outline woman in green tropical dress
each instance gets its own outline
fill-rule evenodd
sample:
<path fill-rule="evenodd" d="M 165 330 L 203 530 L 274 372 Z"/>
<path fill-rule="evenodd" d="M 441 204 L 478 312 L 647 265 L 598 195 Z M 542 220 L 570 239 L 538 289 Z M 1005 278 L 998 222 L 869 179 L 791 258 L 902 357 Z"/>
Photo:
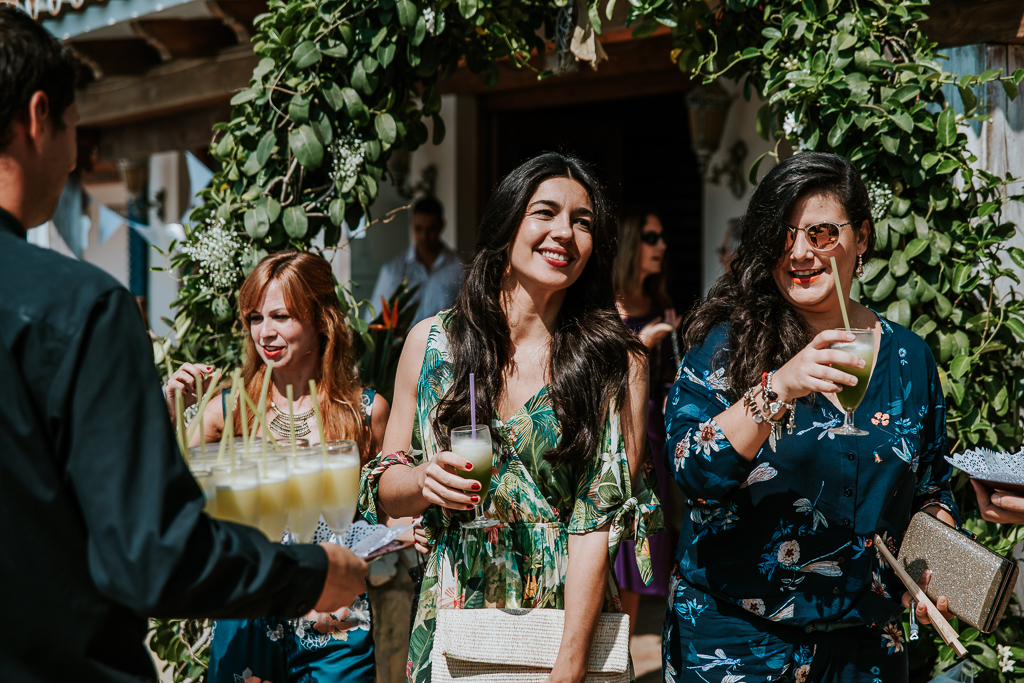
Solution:
<path fill-rule="evenodd" d="M 476 251 L 455 306 L 411 329 L 399 365 L 392 412 L 381 456 L 364 467 L 360 506 L 367 520 L 422 514 L 428 561 L 412 632 L 407 675 L 412 683 L 426 683 L 431 678 L 430 657 L 438 608 L 564 608 L 566 628 L 549 682 L 580 681 L 586 674 L 591 638 L 601 611 L 620 611 L 611 565 L 621 539 L 636 539 L 636 562 L 645 581 L 651 580 L 647 535 L 661 529 L 662 522 L 646 449 L 647 375 L 644 348 L 616 316 L 610 267 L 615 254 L 614 225 L 600 185 L 587 167 L 574 158 L 549 152 L 523 164 L 502 181 L 486 207 Z M 469 372 L 476 375 L 476 415 L 489 417 L 496 451 L 490 489 L 454 473 L 473 466 L 449 450 L 449 429 L 470 423 Z M 488 516 L 502 523 L 487 529 L 463 529 L 481 496 Z"/>

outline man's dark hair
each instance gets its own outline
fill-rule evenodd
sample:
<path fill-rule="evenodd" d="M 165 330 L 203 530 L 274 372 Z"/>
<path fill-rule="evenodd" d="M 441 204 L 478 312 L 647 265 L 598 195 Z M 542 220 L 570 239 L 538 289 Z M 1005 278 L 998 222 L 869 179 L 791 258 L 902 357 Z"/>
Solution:
<path fill-rule="evenodd" d="M 71 51 L 22 10 L 14 6 L 0 3 L 0 152 L 10 143 L 12 122 L 17 118 L 26 116 L 29 103 L 35 92 L 42 91 L 48 96 L 51 119 L 58 128 L 63 127 L 63 116 L 68 107 L 74 103 L 77 66 Z"/>
<path fill-rule="evenodd" d="M 417 213 L 434 216 L 442 220 L 444 216 L 442 204 L 433 196 L 427 195 L 417 200 L 414 204 L 412 209 L 413 213 Z"/>

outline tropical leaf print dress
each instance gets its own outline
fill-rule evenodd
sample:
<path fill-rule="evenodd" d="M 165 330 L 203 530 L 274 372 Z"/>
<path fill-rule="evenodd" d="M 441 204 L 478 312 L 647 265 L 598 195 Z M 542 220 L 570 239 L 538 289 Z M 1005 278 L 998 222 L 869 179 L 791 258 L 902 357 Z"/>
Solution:
<path fill-rule="evenodd" d="M 542 457 L 559 443 L 560 429 L 546 386 L 522 406 L 505 425 L 496 418 L 491 425 L 495 441 L 495 472 L 485 504 L 487 515 L 500 521 L 502 525 L 488 529 L 462 529 L 472 514 L 433 506 L 425 512 L 423 525 L 431 546 L 410 642 L 407 676 L 414 683 L 430 681 L 430 660 L 437 610 L 451 608 L 564 608 L 565 575 L 568 564 L 568 534 L 584 534 L 610 524 L 608 553 L 613 561 L 621 539 L 636 539 L 636 562 L 645 582 L 652 579 L 647 536 L 662 529 L 662 518 L 649 465 L 638 483 L 631 481 L 617 414 L 608 420 L 602 433 L 602 452 L 579 466 L 553 466 Z M 397 465 L 415 466 L 432 457 L 440 449 L 433 437 L 432 423 L 438 403 L 452 382 L 445 328 L 449 314 L 441 313 L 430 332 L 419 380 L 412 453 L 383 455 L 363 468 L 360 510 L 371 524 L 377 520 L 379 478 L 387 468 Z M 610 569 L 605 591 L 604 611 L 619 611 L 618 592 Z"/>

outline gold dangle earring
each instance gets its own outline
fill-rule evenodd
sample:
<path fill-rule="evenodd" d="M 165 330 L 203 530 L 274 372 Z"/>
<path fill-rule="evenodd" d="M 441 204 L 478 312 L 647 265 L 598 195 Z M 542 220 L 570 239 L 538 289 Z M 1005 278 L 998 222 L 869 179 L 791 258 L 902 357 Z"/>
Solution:
<path fill-rule="evenodd" d="M 864 270 L 863 259 L 862 254 L 858 254 L 858 260 L 855 275 L 858 279 L 862 278 L 864 274 Z"/>

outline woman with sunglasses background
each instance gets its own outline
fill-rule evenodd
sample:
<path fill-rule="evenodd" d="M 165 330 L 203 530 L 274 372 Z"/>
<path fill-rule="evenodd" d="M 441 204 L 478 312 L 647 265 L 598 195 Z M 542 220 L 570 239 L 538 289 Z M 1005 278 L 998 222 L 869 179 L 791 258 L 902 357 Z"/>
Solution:
<path fill-rule="evenodd" d="M 688 500 L 689 513 L 680 535 L 663 638 L 665 679 L 679 681 L 764 680 L 899 683 L 908 679 L 908 663 L 901 624 L 903 585 L 873 547 L 876 532 L 895 550 L 913 513 L 924 510 L 953 525 L 957 512 L 949 491 L 944 401 L 932 352 L 919 337 L 847 297 L 851 326 L 873 331 L 876 361 L 858 415 L 866 436 L 846 436 L 829 433 L 844 417 L 835 392 L 858 381 L 837 366 L 864 367 L 864 361 L 829 344 L 854 339 L 843 328 L 837 278 L 846 297 L 860 264 L 871 256 L 874 240 L 870 203 L 860 176 L 848 161 L 835 155 L 807 151 L 781 162 L 757 186 L 741 224 L 741 241 L 735 261 L 683 324 L 686 354 L 666 408 L 666 464 Z"/>
<path fill-rule="evenodd" d="M 662 463 L 662 450 L 665 440 L 663 407 L 676 370 L 670 333 L 678 327 L 679 320 L 666 289 L 665 256 L 666 246 L 661 220 L 654 211 L 644 208 L 627 210 L 620 218 L 618 228 L 619 250 L 613 265 L 613 282 L 619 314 L 625 324 L 638 334 L 648 350 L 649 382 L 649 410 L 648 437 L 659 486 L 659 493 L 666 523 L 671 519 L 668 499 L 670 478 Z M 671 530 L 649 536 L 653 577 L 649 586 L 644 583 L 634 561 L 629 560 L 633 555 L 632 542 L 626 540 L 614 564 L 614 570 L 618 579 L 623 613 L 630 615 L 630 628 L 634 629 L 641 595 L 667 596 L 675 539 Z"/>

